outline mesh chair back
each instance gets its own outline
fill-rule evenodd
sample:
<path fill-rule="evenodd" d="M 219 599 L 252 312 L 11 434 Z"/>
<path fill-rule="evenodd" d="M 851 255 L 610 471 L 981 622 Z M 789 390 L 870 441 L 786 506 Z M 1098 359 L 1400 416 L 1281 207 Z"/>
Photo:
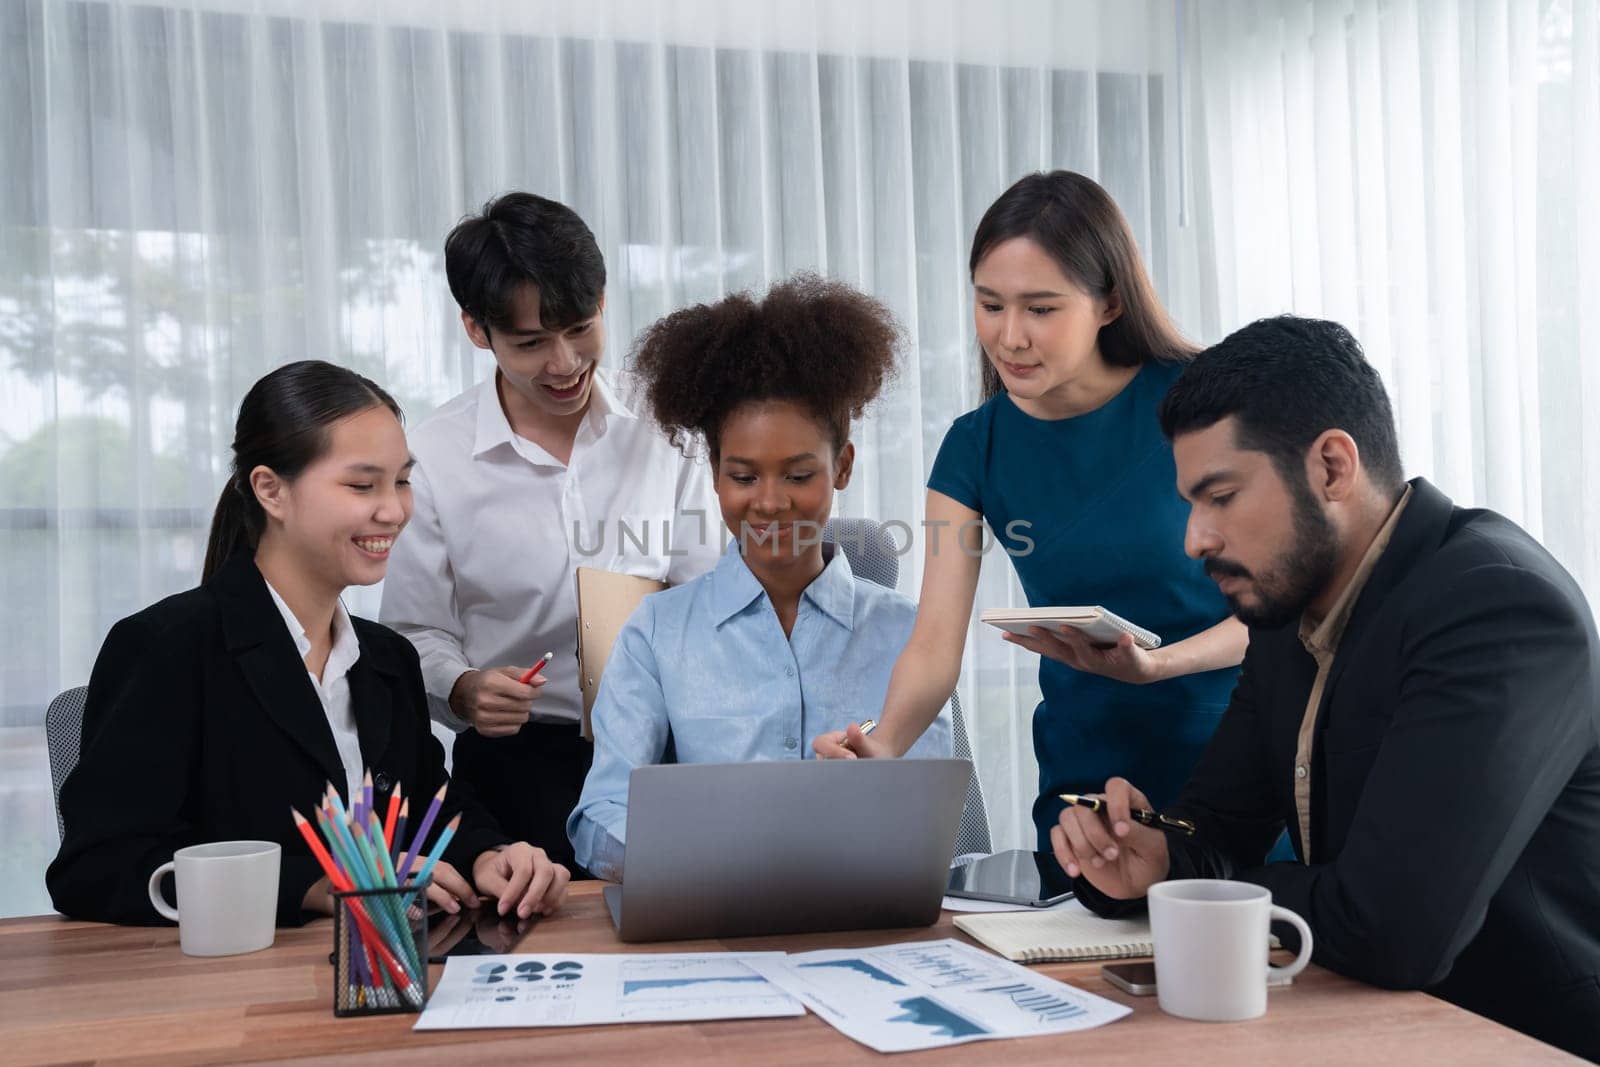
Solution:
<path fill-rule="evenodd" d="M 843 550 L 854 574 L 893 590 L 898 586 L 899 555 L 892 537 L 880 524 L 871 520 L 852 518 L 832 518 L 824 525 L 822 536 L 824 541 L 832 543 Z"/>
<path fill-rule="evenodd" d="M 58 832 L 64 837 L 64 826 L 60 809 L 60 794 L 63 783 L 78 761 L 81 747 L 83 717 L 88 687 L 75 687 L 62 692 L 48 706 L 45 717 L 46 736 L 58 828 Z"/>
<path fill-rule="evenodd" d="M 977 853 L 987 854 L 993 851 L 984 799 L 974 760 L 974 772 L 969 781 L 966 801 L 958 827 L 955 856 Z M 952 738 L 952 756 L 972 761 L 970 740 L 958 692 L 952 692 L 950 699 Z"/>

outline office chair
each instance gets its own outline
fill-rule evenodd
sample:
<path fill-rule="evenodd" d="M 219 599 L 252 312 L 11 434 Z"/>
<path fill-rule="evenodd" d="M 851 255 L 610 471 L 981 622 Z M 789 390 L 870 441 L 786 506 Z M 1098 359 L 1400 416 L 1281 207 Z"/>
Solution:
<path fill-rule="evenodd" d="M 86 685 L 65 690 L 50 702 L 45 715 L 46 740 L 50 765 L 58 831 L 64 838 L 64 826 L 60 809 L 60 794 L 63 783 L 78 762 L 82 737 L 82 727 L 87 691 Z"/>

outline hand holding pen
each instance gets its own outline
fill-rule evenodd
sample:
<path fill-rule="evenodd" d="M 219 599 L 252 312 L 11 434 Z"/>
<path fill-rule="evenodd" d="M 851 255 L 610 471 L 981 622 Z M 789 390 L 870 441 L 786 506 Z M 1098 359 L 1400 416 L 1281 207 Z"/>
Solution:
<path fill-rule="evenodd" d="M 1145 808 L 1133 808 L 1127 813 L 1133 820 L 1147 826 L 1183 836 L 1194 836 L 1196 826 L 1190 821 L 1167 816 Z M 1087 808 L 1098 813 L 1106 813 L 1108 809 L 1106 799 L 1096 796 L 1085 796 L 1074 794 L 1060 794 L 1058 798 L 1070 805 Z"/>
<path fill-rule="evenodd" d="M 540 669 L 553 658 L 553 653 L 547 653 L 531 667 L 507 666 L 467 671 L 458 678 L 449 696 L 449 706 L 456 715 L 486 737 L 503 737 L 516 734 L 531 716 L 533 703 L 547 679 L 539 676 Z"/>
<path fill-rule="evenodd" d="M 1093 797 L 1064 794 L 1067 804 L 1050 834 L 1053 853 L 1069 877 L 1082 877 L 1108 896 L 1119 899 L 1143 898 L 1150 885 L 1167 878 L 1170 867 L 1167 836 L 1190 836 L 1195 828 L 1185 820 L 1162 816 L 1153 811 L 1147 797 L 1123 778 L 1112 778 L 1107 782 L 1103 796 Z"/>
<path fill-rule="evenodd" d="M 845 730 L 820 735 L 813 741 L 813 748 L 818 758 L 881 758 L 893 756 L 895 752 L 877 743 L 868 744 L 867 739 L 877 727 L 877 720 L 869 718 L 857 723 L 848 725 Z"/>

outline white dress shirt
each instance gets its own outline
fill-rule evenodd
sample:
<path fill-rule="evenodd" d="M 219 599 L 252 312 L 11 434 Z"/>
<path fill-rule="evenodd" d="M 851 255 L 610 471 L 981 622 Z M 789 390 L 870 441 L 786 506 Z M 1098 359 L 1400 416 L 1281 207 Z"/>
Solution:
<path fill-rule="evenodd" d="M 365 772 L 356 723 L 351 703 L 348 672 L 360 657 L 360 646 L 344 604 L 336 602 L 333 620 L 334 642 L 320 679 L 307 668 L 307 673 L 320 701 L 329 724 L 346 778 L 348 799 L 361 795 Z M 267 588 L 287 627 L 303 660 L 311 647 L 311 642 L 303 626 L 277 591 L 267 582 Z"/>
<path fill-rule="evenodd" d="M 679 583 L 712 569 L 720 555 L 720 517 L 706 464 L 684 458 L 654 427 L 628 409 L 603 374 L 595 373 L 593 393 L 567 464 L 513 431 L 498 399 L 495 375 L 445 404 L 407 435 L 414 458 L 412 520 L 394 544 L 384 585 L 379 619 L 411 640 L 419 653 L 433 718 L 457 731 L 467 727 L 448 708 L 448 695 L 465 671 L 507 665 L 530 666 L 550 650 L 556 656 L 541 673 L 547 680 L 533 706 L 533 721 L 576 723 L 582 717 L 576 653 L 576 567 L 587 566 Z"/>

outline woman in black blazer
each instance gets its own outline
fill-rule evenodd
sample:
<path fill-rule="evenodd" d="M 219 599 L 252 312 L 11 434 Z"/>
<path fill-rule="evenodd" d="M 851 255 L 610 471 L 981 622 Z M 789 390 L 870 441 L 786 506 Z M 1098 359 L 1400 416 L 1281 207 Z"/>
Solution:
<path fill-rule="evenodd" d="M 333 911 L 329 885 L 290 819 L 290 805 L 309 813 L 331 781 L 344 797 L 364 766 L 373 772 L 377 811 L 397 785 L 412 799 L 415 819 L 446 778 L 442 748 L 432 734 L 418 658 L 412 644 L 383 626 L 346 615 L 338 599 L 345 586 L 382 580 L 390 545 L 410 517 L 409 457 L 396 403 L 371 380 L 325 362 L 306 361 L 279 368 L 254 385 L 241 406 L 233 449 L 233 473 L 217 507 L 201 587 L 168 598 L 116 624 L 106 638 L 90 679 L 79 762 L 60 791 L 65 837 L 45 879 L 57 910 L 77 918 L 140 924 L 161 924 L 145 889 L 151 872 L 187 844 L 234 839 L 276 840 L 283 846 L 277 921 L 290 926 Z M 510 842 L 462 786 L 451 786 L 438 825 L 460 811 L 463 823 L 435 870 L 429 897 L 450 912 L 476 905 L 479 892 L 496 898 L 499 913 L 553 912 L 565 895 L 569 873 L 529 843 Z"/>

